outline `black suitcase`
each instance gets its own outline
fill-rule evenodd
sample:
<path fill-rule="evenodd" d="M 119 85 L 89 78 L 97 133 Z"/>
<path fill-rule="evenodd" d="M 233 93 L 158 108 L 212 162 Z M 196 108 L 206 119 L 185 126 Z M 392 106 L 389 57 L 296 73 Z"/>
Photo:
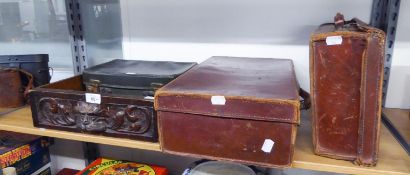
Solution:
<path fill-rule="evenodd" d="M 130 95 L 148 97 L 153 97 L 156 89 L 158 89 L 169 82 L 196 65 L 194 62 L 180 62 L 158 61 L 125 60 L 118 59 L 83 70 L 83 82 L 86 87 L 87 91 L 98 93 L 107 94 Z"/>
<path fill-rule="evenodd" d="M 33 75 L 34 79 L 33 85 L 36 87 L 39 86 L 49 83 L 51 78 L 49 72 L 49 68 L 48 61 L 49 63 L 49 58 L 48 54 L 33 54 L 29 55 L 0 55 L 0 67 L 7 68 L 13 68 L 22 69 L 28 72 Z M 28 80 L 24 79 L 23 80 L 23 84 L 27 85 Z"/>

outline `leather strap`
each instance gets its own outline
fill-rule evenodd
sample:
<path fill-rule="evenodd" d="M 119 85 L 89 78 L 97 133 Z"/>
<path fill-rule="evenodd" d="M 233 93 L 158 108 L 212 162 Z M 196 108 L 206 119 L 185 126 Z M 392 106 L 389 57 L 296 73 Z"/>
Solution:
<path fill-rule="evenodd" d="M 18 71 L 28 78 L 28 83 L 26 87 L 25 86 L 24 95 L 25 99 L 27 99 L 29 92 L 29 90 L 33 88 L 33 75 L 30 73 L 21 69 L 18 69 Z"/>
<path fill-rule="evenodd" d="M 371 30 L 371 27 L 364 22 L 357 18 L 354 18 L 348 21 L 345 21 L 343 14 L 339 13 L 338 12 L 334 18 L 334 23 L 336 30 L 340 30 L 343 29 L 344 26 L 348 24 L 356 26 L 358 29 L 365 32 Z"/>
<path fill-rule="evenodd" d="M 33 83 L 34 79 L 32 74 L 24 70 L 16 68 L 1 68 L 2 70 L 6 70 L 6 71 L 8 70 L 15 71 L 20 73 L 28 79 L 28 82 L 25 88 L 24 87 L 24 91 L 23 96 L 25 101 L 27 101 L 29 92 L 29 90 L 33 88 Z"/>
<path fill-rule="evenodd" d="M 299 88 L 299 94 L 303 99 L 302 101 L 301 99 L 301 104 L 300 109 L 305 110 L 309 109 L 311 105 L 311 103 L 310 94 L 306 91 L 301 88 Z"/>

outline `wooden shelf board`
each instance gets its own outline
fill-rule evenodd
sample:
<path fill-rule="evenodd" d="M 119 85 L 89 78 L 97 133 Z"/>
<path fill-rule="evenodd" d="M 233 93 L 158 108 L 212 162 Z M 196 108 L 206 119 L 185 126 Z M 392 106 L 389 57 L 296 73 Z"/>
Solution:
<path fill-rule="evenodd" d="M 410 110 L 398 109 L 384 109 L 384 111 L 383 111 L 388 119 L 391 121 L 395 128 L 396 128 L 406 141 L 408 143 L 410 143 L 410 118 L 409 113 L 410 115 Z"/>
<path fill-rule="evenodd" d="M 312 170 L 351 174 L 410 174 L 410 157 L 382 123 L 381 125 L 380 140 L 378 162 L 376 167 L 366 167 L 355 165 L 351 161 L 337 160 L 315 155 L 313 153 L 313 147 L 312 143 L 310 115 L 305 112 L 302 112 L 302 119 L 300 127 L 298 129 L 298 134 L 295 147 L 295 151 L 293 167 Z"/>
<path fill-rule="evenodd" d="M 31 115 L 31 111 L 29 107 L 25 107 L 25 108 L 18 110 L 0 117 L 0 130 L 12 131 L 22 133 L 37 135 L 59 138 L 64 139 L 81 141 L 95 143 L 117 146 L 124 147 L 141 149 L 148 150 L 156 151 L 160 151 L 160 147 L 158 143 L 154 143 L 139 141 L 128 139 L 100 136 L 82 133 L 78 133 L 62 131 L 41 128 L 37 128 L 33 126 Z"/>
<path fill-rule="evenodd" d="M 313 150 L 311 132 L 310 115 L 306 112 L 302 112 L 302 121 L 298 130 L 298 134 L 296 142 L 293 166 L 295 168 L 351 174 L 406 174 L 410 175 L 410 158 L 399 144 L 382 124 L 381 129 L 381 139 L 379 156 L 379 160 L 376 167 L 363 167 L 355 165 L 351 162 L 342 160 L 337 160 L 319 156 L 313 154 Z M 0 130 L 4 130 L 30 134 L 47 136 L 65 139 L 90 142 L 123 147 L 133 148 L 156 151 L 160 151 L 160 147 L 158 143 L 153 143 L 138 141 L 127 139 L 123 139 L 79 133 L 76 133 L 61 131 L 46 129 L 41 129 L 33 127 L 30 109 L 27 107 L 0 117 Z"/>
<path fill-rule="evenodd" d="M 16 108 L 0 108 L 0 114 L 5 113 L 6 113 L 15 109 Z"/>

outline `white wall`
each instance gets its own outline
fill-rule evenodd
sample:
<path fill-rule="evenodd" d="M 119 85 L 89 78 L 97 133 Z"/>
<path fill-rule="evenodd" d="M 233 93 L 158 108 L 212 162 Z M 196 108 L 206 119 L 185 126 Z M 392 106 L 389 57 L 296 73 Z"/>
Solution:
<path fill-rule="evenodd" d="M 64 69 L 60 68 L 57 68 L 53 69 L 51 76 L 51 80 L 49 81 L 54 82 L 64 79 L 74 76 L 73 70 L 71 69 Z"/>
<path fill-rule="evenodd" d="M 123 54 L 125 59 L 166 60 L 179 61 L 193 61 L 200 62 L 212 56 L 235 56 L 258 57 L 287 58 L 293 59 L 295 65 L 297 76 L 302 88 L 309 90 L 309 52 L 308 45 L 310 33 L 315 30 L 319 24 L 332 21 L 336 12 L 342 12 L 347 20 L 353 17 L 358 17 L 364 21 L 369 21 L 371 12 L 372 0 L 358 1 L 353 0 L 341 1 L 326 1 L 322 0 L 300 1 L 294 0 L 282 1 L 260 0 L 226 0 L 218 1 L 196 0 L 121 0 L 123 29 Z M 402 5 L 399 20 L 397 39 L 393 57 L 393 65 L 386 107 L 403 108 L 410 108 L 410 95 L 403 94 L 405 89 L 410 87 L 410 81 L 405 78 L 409 71 L 408 64 L 410 35 L 403 31 L 409 31 L 410 23 L 404 23 L 410 19 L 410 1 L 402 1 Z"/>
<path fill-rule="evenodd" d="M 196 0 L 169 0 L 165 1 L 155 0 L 148 1 L 140 0 L 123 0 L 122 5 L 123 35 L 123 54 L 125 59 L 167 60 L 178 61 L 193 61 L 200 62 L 212 56 L 233 56 L 256 57 L 287 58 L 293 59 L 298 79 L 302 88 L 309 90 L 309 51 L 308 46 L 310 33 L 316 29 L 319 24 L 332 21 L 336 12 L 343 12 L 347 20 L 356 16 L 368 22 L 370 18 L 371 0 L 361 1 L 350 0 L 346 1 L 325 1 L 321 0 L 305 1 L 292 0 L 288 1 L 254 0 L 228 0 L 218 1 Z"/>

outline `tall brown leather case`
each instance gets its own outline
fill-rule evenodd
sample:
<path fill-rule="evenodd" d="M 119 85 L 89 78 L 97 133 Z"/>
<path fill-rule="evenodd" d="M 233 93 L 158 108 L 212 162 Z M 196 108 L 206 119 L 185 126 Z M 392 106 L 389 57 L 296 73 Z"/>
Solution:
<path fill-rule="evenodd" d="M 182 155 L 221 160 L 228 160 L 242 163 L 273 167 L 289 167 L 292 162 L 293 153 L 299 115 L 300 102 L 298 92 L 298 86 L 291 60 L 283 59 L 254 58 L 212 57 L 179 77 L 156 92 L 155 97 L 155 107 L 157 111 L 160 144 L 164 152 Z M 271 142 L 275 142 L 270 150 Z M 261 149 L 265 145 L 265 152 Z"/>
<path fill-rule="evenodd" d="M 314 150 L 316 154 L 332 158 L 350 160 L 360 165 L 374 166 L 377 162 L 379 140 L 383 71 L 385 36 L 381 30 L 371 27 L 356 19 L 349 21 L 344 21 L 343 16 L 339 14 L 335 17 L 335 23 L 322 24 L 311 36 L 310 49 L 310 69 L 311 85 L 313 128 L 313 138 Z"/>

